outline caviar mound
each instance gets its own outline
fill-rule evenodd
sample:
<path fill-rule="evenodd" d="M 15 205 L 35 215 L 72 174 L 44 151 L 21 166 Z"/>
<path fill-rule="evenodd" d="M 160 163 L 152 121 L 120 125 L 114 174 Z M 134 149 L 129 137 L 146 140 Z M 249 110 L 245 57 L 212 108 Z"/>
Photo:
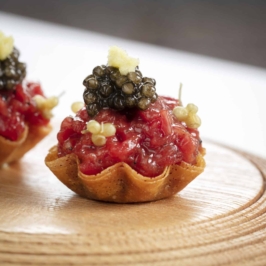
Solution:
<path fill-rule="evenodd" d="M 153 178 L 146 177 L 138 173 L 125 163 L 121 162 L 109 167 L 98 174 L 94 175 L 86 175 L 81 172 L 79 167 L 80 163 L 78 157 L 72 153 L 62 157 L 58 157 L 57 147 L 55 146 L 50 149 L 48 154 L 45 159 L 45 164 L 61 182 L 74 192 L 83 197 L 94 200 L 118 203 L 126 203 L 149 202 L 167 198 L 174 195 L 185 187 L 200 174 L 202 173 L 205 167 L 205 162 L 203 157 L 205 152 L 203 148 L 198 155 L 195 164 L 192 165 L 182 161 L 179 165 L 171 165 L 165 168 L 161 174 Z"/>
<path fill-rule="evenodd" d="M 0 136 L 0 148 L 1 146 L 0 155 L 0 166 L 6 163 L 11 163 L 20 159 L 26 153 L 34 147 L 39 142 L 52 131 L 52 127 L 49 125 L 45 126 L 30 126 L 29 128 L 27 125 L 17 141 L 12 141 Z"/>
<path fill-rule="evenodd" d="M 5 59 L 0 61 L 0 90 L 12 90 L 14 89 L 16 85 L 21 84 L 26 75 L 26 67 L 25 63 L 20 62 L 19 59 L 19 52 L 14 46 L 13 50 L 9 56 Z"/>
<path fill-rule="evenodd" d="M 116 110 L 123 110 L 136 107 L 141 110 L 145 110 L 149 107 L 151 103 L 155 102 L 158 96 L 155 89 L 156 82 L 154 79 L 142 76 L 142 75 L 137 66 L 134 72 L 130 72 L 126 75 L 122 75 L 119 71 L 119 69 L 111 66 L 101 65 L 103 66 L 98 66 L 93 69 L 93 73 L 88 76 L 84 79 L 83 84 L 86 87 L 83 94 L 84 100 L 89 116 L 94 117 L 102 108 L 112 108 Z"/>

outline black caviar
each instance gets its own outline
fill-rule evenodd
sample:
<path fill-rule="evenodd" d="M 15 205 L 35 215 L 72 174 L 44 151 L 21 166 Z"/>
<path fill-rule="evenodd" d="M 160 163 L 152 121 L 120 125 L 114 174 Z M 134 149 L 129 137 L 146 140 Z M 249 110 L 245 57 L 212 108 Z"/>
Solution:
<path fill-rule="evenodd" d="M 146 110 L 150 104 L 156 101 L 158 96 L 156 93 L 156 81 L 151 78 L 143 77 L 137 66 L 135 72 L 130 72 L 126 75 L 121 75 L 118 69 L 110 66 L 101 65 L 103 66 L 98 66 L 93 69 L 93 73 L 84 79 L 83 84 L 86 88 L 85 88 L 83 96 L 87 111 L 90 117 L 94 117 L 102 108 L 111 108 L 117 110 L 122 110 L 135 107 L 141 110 Z"/>
<path fill-rule="evenodd" d="M 4 60 L 0 60 L 0 90 L 13 90 L 16 85 L 21 83 L 25 77 L 26 75 L 26 64 L 19 61 L 19 51 L 15 48 L 13 48 L 13 50 L 11 54 L 5 59 Z"/>

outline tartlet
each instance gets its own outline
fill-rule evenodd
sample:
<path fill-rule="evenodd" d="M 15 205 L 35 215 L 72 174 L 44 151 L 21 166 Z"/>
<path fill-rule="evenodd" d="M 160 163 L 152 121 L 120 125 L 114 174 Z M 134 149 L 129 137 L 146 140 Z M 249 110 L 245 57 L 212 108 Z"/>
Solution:
<path fill-rule="evenodd" d="M 64 184 L 73 191 L 83 197 L 95 200 L 120 203 L 129 203 L 154 201 L 172 196 L 184 188 L 196 177 L 204 171 L 205 165 L 204 157 L 205 153 L 199 134 L 198 128 L 201 122 L 197 114 L 197 108 L 193 103 L 183 107 L 180 98 L 179 100 L 168 97 L 158 96 L 155 89 L 156 83 L 154 79 L 143 77 L 138 67 L 138 60 L 128 57 L 124 51 L 116 47 L 111 47 L 109 51 L 108 64 L 95 67 L 92 74 L 85 78 L 83 83 L 86 88 L 83 93 L 84 102 L 74 106 L 76 117 L 66 117 L 63 121 L 57 136 L 58 144 L 51 148 L 45 159 L 46 165 L 57 177 Z"/>
<path fill-rule="evenodd" d="M 12 37 L 7 37 L 0 31 L 0 148 L 0 167 L 4 164 L 13 162 L 20 159 L 23 155 L 31 149 L 51 131 L 50 119 L 52 115 L 51 110 L 58 102 L 57 97 L 46 98 L 39 83 L 29 82 L 25 81 L 26 73 L 26 65 L 19 61 L 19 52 L 14 46 L 14 41 Z"/>

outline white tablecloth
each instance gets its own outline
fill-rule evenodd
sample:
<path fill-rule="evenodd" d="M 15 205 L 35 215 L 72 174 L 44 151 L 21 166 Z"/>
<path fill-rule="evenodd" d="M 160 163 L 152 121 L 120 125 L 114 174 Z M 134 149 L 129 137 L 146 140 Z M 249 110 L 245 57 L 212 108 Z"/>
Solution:
<path fill-rule="evenodd" d="M 21 61 L 27 62 L 27 79 L 41 82 L 47 96 L 58 95 L 65 90 L 65 94 L 61 99 L 61 104 L 55 109 L 56 120 L 71 114 L 70 106 L 73 101 L 81 101 L 83 89 L 82 81 L 92 70 L 95 66 L 107 63 L 107 54 L 109 46 L 116 45 L 126 50 L 130 55 L 140 58 L 140 69 L 145 76 L 156 78 L 157 84 L 157 90 L 159 94 L 177 97 L 180 82 L 183 82 L 183 95 L 182 99 L 184 104 L 191 102 L 199 106 L 199 115 L 203 122 L 200 129 L 203 140 L 210 139 L 257 155 L 266 158 L 266 69 L 263 69 L 196 55 L 137 42 L 125 40 L 92 32 L 65 27 L 0 12 L 0 28 L 6 35 L 13 35 L 16 47 L 21 51 Z"/>

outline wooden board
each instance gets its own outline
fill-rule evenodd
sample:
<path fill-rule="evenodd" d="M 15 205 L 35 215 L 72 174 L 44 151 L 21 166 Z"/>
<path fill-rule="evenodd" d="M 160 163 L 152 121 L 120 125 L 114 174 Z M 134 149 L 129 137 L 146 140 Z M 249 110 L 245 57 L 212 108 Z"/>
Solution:
<path fill-rule="evenodd" d="M 175 197 L 151 203 L 137 204 L 110 204 L 87 200 L 79 197 L 62 185 L 44 165 L 43 160 L 49 147 L 54 144 L 55 134 L 54 132 L 19 162 L 0 170 L 0 265 L 205 265 L 266 265 L 266 196 L 265 189 L 266 161 L 247 154 L 241 153 L 210 143 L 205 143 L 207 167 L 206 171 Z"/>

